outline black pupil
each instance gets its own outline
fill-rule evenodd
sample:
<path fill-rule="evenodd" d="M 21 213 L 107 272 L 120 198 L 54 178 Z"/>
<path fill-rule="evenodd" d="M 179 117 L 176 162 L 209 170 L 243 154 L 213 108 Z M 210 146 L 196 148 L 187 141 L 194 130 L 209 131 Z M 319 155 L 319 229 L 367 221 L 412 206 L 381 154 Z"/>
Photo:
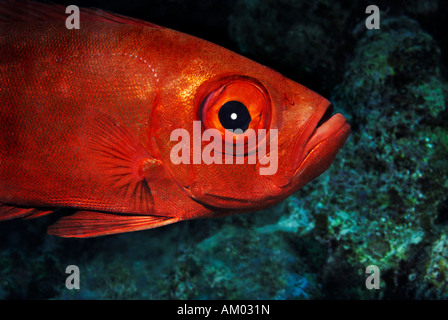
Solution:
<path fill-rule="evenodd" d="M 251 121 L 251 117 L 249 112 L 246 106 L 242 103 L 238 101 L 228 101 L 220 108 L 218 116 L 220 121 L 222 125 L 225 129 L 232 130 L 241 129 L 243 132 L 247 130 Z"/>

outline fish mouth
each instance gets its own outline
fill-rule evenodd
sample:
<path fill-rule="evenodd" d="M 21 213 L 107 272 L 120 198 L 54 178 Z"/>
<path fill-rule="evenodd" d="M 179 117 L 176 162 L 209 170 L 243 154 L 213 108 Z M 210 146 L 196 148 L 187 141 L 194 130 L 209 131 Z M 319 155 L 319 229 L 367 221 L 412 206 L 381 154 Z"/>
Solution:
<path fill-rule="evenodd" d="M 295 164 L 296 170 L 293 176 L 300 176 L 304 174 L 304 171 L 315 171 L 310 175 L 314 176 L 309 181 L 318 176 L 328 168 L 339 150 L 343 145 L 350 134 L 351 130 L 350 126 L 343 115 L 339 113 L 333 114 L 334 106 L 327 101 L 310 121 L 295 147 Z M 314 170 L 306 170 L 312 166 Z M 307 141 L 304 145 L 303 141 Z"/>

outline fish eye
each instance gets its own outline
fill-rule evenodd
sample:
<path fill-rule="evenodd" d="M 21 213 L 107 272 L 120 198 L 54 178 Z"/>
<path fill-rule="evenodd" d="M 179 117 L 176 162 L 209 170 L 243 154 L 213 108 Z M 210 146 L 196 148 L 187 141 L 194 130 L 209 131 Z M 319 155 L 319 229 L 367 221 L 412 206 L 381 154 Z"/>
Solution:
<path fill-rule="evenodd" d="M 247 144 L 247 140 L 257 134 L 259 129 L 269 129 L 270 121 L 271 108 L 269 96 L 263 85 L 256 80 L 252 78 L 241 76 L 233 76 L 212 81 L 211 85 L 205 86 L 199 108 L 198 117 L 202 123 L 203 129 L 217 129 L 221 134 L 225 143 L 237 145 L 242 144 Z"/>
<path fill-rule="evenodd" d="M 227 102 L 222 105 L 219 111 L 218 116 L 221 124 L 225 129 L 234 131 L 240 129 L 243 133 L 247 130 L 251 121 L 251 117 L 249 112 L 246 106 L 242 102 L 232 100 Z"/>

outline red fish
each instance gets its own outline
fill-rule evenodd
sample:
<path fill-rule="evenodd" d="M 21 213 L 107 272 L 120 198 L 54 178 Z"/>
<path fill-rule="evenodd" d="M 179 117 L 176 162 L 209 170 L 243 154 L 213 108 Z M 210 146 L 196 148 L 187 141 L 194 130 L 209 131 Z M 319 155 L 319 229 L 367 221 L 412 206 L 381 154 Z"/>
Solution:
<path fill-rule="evenodd" d="M 89 237 L 154 228 L 183 220 L 221 216 L 263 209 L 281 201 L 326 170 L 350 134 L 350 127 L 341 114 L 332 115 L 329 101 L 307 88 L 266 67 L 214 44 L 183 33 L 142 21 L 94 9 L 81 9 L 80 29 L 67 29 L 65 7 L 24 1 L 0 1 L 0 220 L 39 217 L 60 208 L 73 208 L 79 211 L 62 218 L 48 229 L 50 234 L 66 237 Z M 195 124 L 200 123 L 199 130 L 215 129 L 222 137 L 222 146 L 243 146 L 244 153 L 228 154 L 225 148 L 213 150 L 213 156 L 234 158 L 234 164 L 195 162 L 193 157 L 209 146 L 207 139 L 197 140 L 194 136 Z M 257 141 L 258 145 L 265 143 L 266 156 L 278 159 L 274 174 L 260 174 L 260 169 L 267 166 L 259 159 L 238 164 L 237 157 L 246 161 L 251 153 L 245 131 L 265 129 L 266 137 Z M 171 159 L 172 151 L 180 142 L 171 137 L 174 129 L 182 129 L 194 138 L 183 146 L 191 147 L 187 163 L 176 163 Z M 276 154 L 270 154 L 274 142 L 278 148 Z M 242 131 L 227 135 L 235 127 Z M 231 121 L 238 117 L 239 125 Z"/>

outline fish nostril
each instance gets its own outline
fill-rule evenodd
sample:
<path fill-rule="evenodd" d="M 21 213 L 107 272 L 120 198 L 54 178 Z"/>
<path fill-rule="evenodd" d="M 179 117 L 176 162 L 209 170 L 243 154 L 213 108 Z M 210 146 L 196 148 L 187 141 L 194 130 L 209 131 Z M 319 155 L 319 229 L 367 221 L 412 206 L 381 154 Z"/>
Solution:
<path fill-rule="evenodd" d="M 334 106 L 331 104 L 330 104 L 326 111 L 319 122 L 318 123 L 316 127 L 316 129 L 318 128 L 324 123 L 331 118 L 332 114 L 334 110 Z"/>

